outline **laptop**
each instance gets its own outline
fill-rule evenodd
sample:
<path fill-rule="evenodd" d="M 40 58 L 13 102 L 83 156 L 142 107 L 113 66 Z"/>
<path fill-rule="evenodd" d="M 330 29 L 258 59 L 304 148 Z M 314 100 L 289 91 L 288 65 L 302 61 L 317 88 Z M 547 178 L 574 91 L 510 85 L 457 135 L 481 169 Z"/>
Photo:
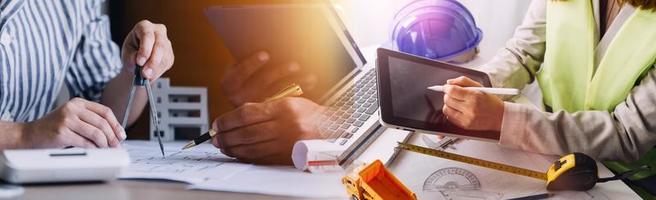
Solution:
<path fill-rule="evenodd" d="M 305 96 L 327 107 L 321 117 L 320 132 L 325 139 L 344 147 L 345 151 L 339 158 L 341 166 L 347 165 L 374 141 L 385 129 L 378 123 L 379 117 L 377 113 L 379 109 L 375 65 L 368 63 L 332 5 L 328 3 L 305 3 L 301 4 L 237 5 L 214 6 L 206 9 L 205 14 L 230 51 L 238 60 L 265 48 L 271 55 L 271 63 L 283 62 L 287 60 L 297 60 L 303 68 L 308 67 L 312 70 L 318 70 L 325 82 L 321 85 L 320 94 L 309 94 Z M 322 69 L 330 69 L 327 73 L 323 73 Z"/>

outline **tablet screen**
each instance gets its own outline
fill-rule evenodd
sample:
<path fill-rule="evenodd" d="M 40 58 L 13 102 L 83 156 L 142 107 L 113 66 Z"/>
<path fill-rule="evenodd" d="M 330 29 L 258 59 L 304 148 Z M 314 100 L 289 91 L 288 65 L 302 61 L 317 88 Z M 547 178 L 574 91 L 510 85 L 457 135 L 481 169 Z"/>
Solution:
<path fill-rule="evenodd" d="M 404 60 L 394 57 L 390 57 L 389 61 L 390 81 L 391 91 L 393 99 L 393 112 L 395 116 L 421 121 L 425 119 L 433 112 L 441 110 L 435 106 L 443 103 L 441 99 L 435 99 L 428 96 L 426 88 L 433 85 L 443 85 L 445 81 L 452 77 L 458 77 L 458 74 L 450 71 L 446 71 L 441 73 L 428 76 L 416 76 L 423 74 L 431 74 L 436 71 L 433 67 Z M 433 96 L 437 97 L 442 96 L 438 94 Z M 433 105 L 430 101 L 435 101 Z"/>
<path fill-rule="evenodd" d="M 446 84 L 447 80 L 462 76 L 466 76 L 489 87 L 491 82 L 485 73 L 449 64 L 421 58 L 406 54 L 385 50 L 379 50 L 378 65 L 380 105 L 381 109 L 381 116 L 384 122 L 392 125 L 422 130 L 429 132 L 437 132 L 461 136 L 497 140 L 498 134 L 493 132 L 467 131 L 452 124 L 446 120 L 442 112 L 444 94 L 425 89 L 430 86 Z"/>
<path fill-rule="evenodd" d="M 205 14 L 225 45 L 237 60 L 241 60 L 250 56 L 255 52 L 266 50 L 270 55 L 269 65 L 283 65 L 293 60 L 301 66 L 300 72 L 282 79 L 282 84 L 271 84 L 269 91 L 276 91 L 292 82 L 300 84 L 304 91 L 304 97 L 314 100 L 319 101 L 342 81 L 346 79 L 366 63 L 358 48 L 348 32 L 330 6 L 322 3 L 274 4 L 231 6 L 213 6 L 206 9 Z M 315 80 L 310 88 L 304 83 L 311 79 Z"/>

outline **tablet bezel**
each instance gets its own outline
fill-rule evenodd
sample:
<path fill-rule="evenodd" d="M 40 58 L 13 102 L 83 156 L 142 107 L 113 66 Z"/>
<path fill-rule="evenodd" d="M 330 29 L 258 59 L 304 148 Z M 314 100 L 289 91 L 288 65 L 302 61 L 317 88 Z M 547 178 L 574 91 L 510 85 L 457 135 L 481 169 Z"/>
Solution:
<path fill-rule="evenodd" d="M 457 127 L 452 124 L 445 125 L 432 123 L 405 118 L 395 116 L 393 110 L 393 98 L 391 90 L 390 79 L 389 58 L 393 57 L 420 64 L 431 66 L 443 70 L 454 71 L 460 73 L 464 76 L 470 77 L 476 80 L 483 80 L 483 84 L 486 88 L 491 86 L 490 78 L 486 73 L 466 68 L 443 62 L 428 59 L 404 53 L 382 48 L 378 48 L 377 53 L 376 67 L 378 82 L 378 92 L 380 108 L 380 121 L 383 126 L 411 131 L 415 131 L 432 134 L 443 135 L 493 142 L 498 142 L 499 138 L 499 133 L 495 131 L 470 131 Z M 454 132 L 444 131 L 446 129 Z"/>

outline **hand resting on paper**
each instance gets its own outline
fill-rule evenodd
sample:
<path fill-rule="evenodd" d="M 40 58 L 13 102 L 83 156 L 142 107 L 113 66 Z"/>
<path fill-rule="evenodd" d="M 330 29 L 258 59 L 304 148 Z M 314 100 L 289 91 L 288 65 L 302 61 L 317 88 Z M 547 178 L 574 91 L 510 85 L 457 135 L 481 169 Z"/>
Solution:
<path fill-rule="evenodd" d="M 98 103 L 79 98 L 74 98 L 56 109 L 42 118 L 25 124 L 22 133 L 22 143 L 16 148 L 60 148 L 68 146 L 72 146 L 88 148 L 103 148 L 120 146 L 120 142 L 126 138 L 126 134 L 110 108 Z"/>

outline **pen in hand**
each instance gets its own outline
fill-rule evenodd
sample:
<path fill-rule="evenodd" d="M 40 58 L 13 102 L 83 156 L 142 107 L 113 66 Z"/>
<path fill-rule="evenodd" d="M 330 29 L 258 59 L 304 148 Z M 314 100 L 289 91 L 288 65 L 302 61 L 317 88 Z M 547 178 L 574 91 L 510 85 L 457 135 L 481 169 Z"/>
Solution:
<path fill-rule="evenodd" d="M 204 142 L 209 140 L 219 133 L 215 130 L 214 129 L 210 129 L 208 132 L 194 139 L 186 144 L 182 149 L 183 150 L 193 147 Z"/>
<path fill-rule="evenodd" d="M 280 99 L 287 97 L 292 97 L 301 96 L 303 93 L 301 87 L 296 84 L 291 84 L 291 85 L 285 88 L 274 95 L 266 99 L 263 103 L 264 103 Z M 188 142 L 182 149 L 183 150 L 191 148 L 209 140 L 218 134 L 218 130 L 210 129 L 208 132 Z"/>

